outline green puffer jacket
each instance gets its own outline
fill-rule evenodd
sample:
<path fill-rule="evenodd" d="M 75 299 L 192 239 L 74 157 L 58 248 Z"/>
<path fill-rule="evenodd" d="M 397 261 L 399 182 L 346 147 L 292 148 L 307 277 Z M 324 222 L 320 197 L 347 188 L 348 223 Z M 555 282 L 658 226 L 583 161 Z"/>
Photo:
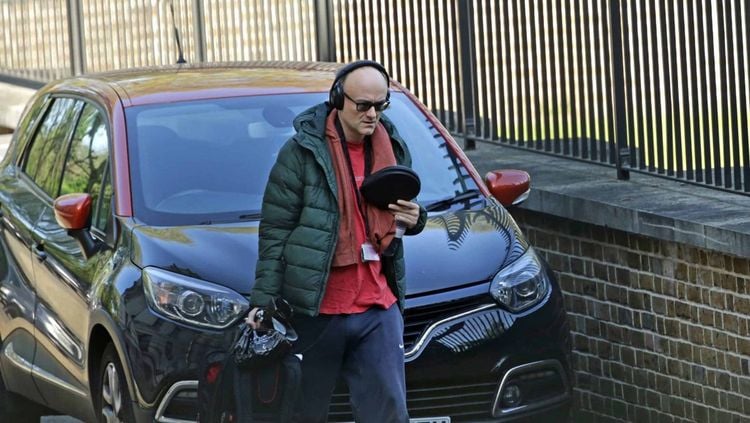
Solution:
<path fill-rule="evenodd" d="M 264 195 L 259 233 L 259 249 L 255 283 L 251 292 L 250 301 L 253 306 L 264 306 L 274 297 L 281 296 L 293 306 L 296 313 L 312 316 L 317 315 L 322 301 L 338 236 L 339 215 L 335 172 L 324 135 L 325 124 L 328 113 L 327 107 L 324 103 L 306 110 L 295 119 L 294 124 L 297 133 L 283 146 L 271 171 Z M 405 277 L 403 250 L 401 246 L 392 259 L 383 261 L 383 272 L 402 309 L 404 305 Z M 383 117 L 381 121 L 391 137 L 396 162 L 410 167 L 411 159 L 405 144 L 390 121 Z M 419 221 L 415 227 L 407 231 L 407 235 L 417 234 L 423 229 L 426 221 L 426 211 L 421 208 Z"/>

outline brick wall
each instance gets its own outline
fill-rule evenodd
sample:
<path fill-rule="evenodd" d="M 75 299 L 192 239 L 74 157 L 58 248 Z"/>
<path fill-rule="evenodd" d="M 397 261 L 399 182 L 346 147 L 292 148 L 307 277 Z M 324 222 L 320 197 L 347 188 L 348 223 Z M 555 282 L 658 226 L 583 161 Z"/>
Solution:
<path fill-rule="evenodd" d="M 513 214 L 534 247 L 544 255 L 556 272 L 564 292 L 574 343 L 575 393 L 577 409 L 575 421 L 700 422 L 750 422 L 750 259 L 733 256 L 525 210 L 514 210 Z"/>

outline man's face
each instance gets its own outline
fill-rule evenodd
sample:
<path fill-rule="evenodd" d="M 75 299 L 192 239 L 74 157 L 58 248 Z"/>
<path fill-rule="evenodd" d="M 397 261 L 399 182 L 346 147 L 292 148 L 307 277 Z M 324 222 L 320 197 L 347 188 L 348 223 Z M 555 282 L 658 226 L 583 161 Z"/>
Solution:
<path fill-rule="evenodd" d="M 371 102 L 375 103 L 384 101 L 388 93 L 388 87 L 384 77 L 377 69 L 370 67 L 364 67 L 352 71 L 346 78 L 344 82 L 344 89 L 345 97 L 343 109 L 338 113 L 347 141 L 352 142 L 360 142 L 367 136 L 373 133 L 380 117 L 381 112 L 377 112 L 374 106 L 363 112 L 357 111 L 357 102 Z"/>

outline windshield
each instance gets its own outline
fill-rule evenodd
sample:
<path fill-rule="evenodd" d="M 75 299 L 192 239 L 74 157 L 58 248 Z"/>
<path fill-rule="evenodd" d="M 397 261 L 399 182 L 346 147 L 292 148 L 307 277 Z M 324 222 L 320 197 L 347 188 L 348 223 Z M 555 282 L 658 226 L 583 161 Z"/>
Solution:
<path fill-rule="evenodd" d="M 325 92 L 215 99 L 143 106 L 129 108 L 126 115 L 134 212 L 139 219 L 150 225 L 180 225 L 258 219 L 267 178 L 280 148 L 294 134 L 293 119 L 304 110 L 327 99 Z M 391 107 L 384 113 L 394 122 L 411 153 L 414 169 L 421 178 L 421 190 L 417 200 L 420 204 L 429 205 L 477 187 L 465 168 L 450 150 L 443 138 L 426 117 L 403 93 L 393 93 Z M 466 202 L 453 206 L 466 207 Z"/>

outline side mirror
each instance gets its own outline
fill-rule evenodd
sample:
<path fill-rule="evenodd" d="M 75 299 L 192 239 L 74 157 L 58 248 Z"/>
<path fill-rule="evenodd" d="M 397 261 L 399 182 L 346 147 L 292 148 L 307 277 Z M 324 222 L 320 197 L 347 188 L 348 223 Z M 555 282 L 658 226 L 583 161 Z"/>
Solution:
<path fill-rule="evenodd" d="M 77 240 L 85 257 L 89 258 L 101 249 L 101 244 L 94 239 L 89 231 L 90 225 L 91 204 L 92 200 L 90 194 L 77 193 L 60 196 L 54 202 L 54 209 L 55 217 L 59 225 L 66 230 L 69 235 Z"/>
<path fill-rule="evenodd" d="M 528 198 L 531 184 L 530 176 L 527 172 L 519 170 L 497 170 L 488 172 L 485 176 L 485 182 L 493 196 L 504 206 L 507 207 L 520 204 Z"/>

